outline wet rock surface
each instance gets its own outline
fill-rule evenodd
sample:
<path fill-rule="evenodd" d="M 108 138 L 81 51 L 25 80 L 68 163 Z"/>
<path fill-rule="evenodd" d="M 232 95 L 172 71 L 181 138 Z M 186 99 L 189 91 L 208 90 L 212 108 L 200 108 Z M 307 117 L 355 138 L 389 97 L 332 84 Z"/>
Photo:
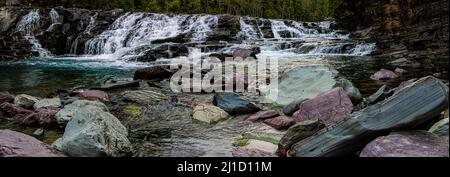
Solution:
<path fill-rule="evenodd" d="M 65 157 L 64 154 L 56 150 L 34 138 L 30 136 L 21 133 L 8 130 L 0 130 L 0 157 Z"/>
<path fill-rule="evenodd" d="M 231 115 L 245 114 L 249 114 L 257 112 L 261 109 L 256 106 L 256 105 L 248 101 L 241 98 L 237 95 L 233 93 L 219 93 L 214 96 L 214 98 L 213 103 Z"/>

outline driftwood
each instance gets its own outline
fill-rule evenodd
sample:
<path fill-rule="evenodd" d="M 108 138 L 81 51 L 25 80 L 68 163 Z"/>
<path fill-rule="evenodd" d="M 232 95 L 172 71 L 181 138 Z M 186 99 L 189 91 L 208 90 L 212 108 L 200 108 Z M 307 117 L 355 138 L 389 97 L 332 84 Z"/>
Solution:
<path fill-rule="evenodd" d="M 426 77 L 404 88 L 394 95 L 381 102 L 353 114 L 352 117 L 340 123 L 333 127 L 321 130 L 316 134 L 293 145 L 289 152 L 289 156 L 302 157 L 322 157 L 350 155 L 361 149 L 368 143 L 376 138 L 387 134 L 394 130 L 405 130 L 412 129 L 440 115 L 441 112 L 448 108 L 448 87 L 439 80 L 433 77 Z"/>

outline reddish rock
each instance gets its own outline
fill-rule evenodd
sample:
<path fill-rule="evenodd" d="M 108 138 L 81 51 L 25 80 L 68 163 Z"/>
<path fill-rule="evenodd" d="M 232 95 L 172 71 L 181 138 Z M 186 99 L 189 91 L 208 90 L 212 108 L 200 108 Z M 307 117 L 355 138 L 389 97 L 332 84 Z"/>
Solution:
<path fill-rule="evenodd" d="M 262 120 L 264 120 L 277 117 L 278 115 L 279 117 L 279 113 L 277 111 L 271 110 L 267 110 L 269 111 L 261 111 L 247 118 L 246 121 L 256 122 Z"/>
<path fill-rule="evenodd" d="M 49 108 L 47 109 L 40 109 L 38 110 L 34 113 L 26 117 L 22 120 L 17 120 L 15 121 L 20 121 L 19 123 L 26 126 L 30 126 L 37 125 L 49 128 L 53 128 L 58 126 L 58 123 L 55 116 L 59 110 L 60 109 L 54 108 Z"/>
<path fill-rule="evenodd" d="M 401 68 L 396 68 L 394 72 L 399 75 L 402 75 L 408 72 L 408 71 Z"/>
<path fill-rule="evenodd" d="M 383 69 L 382 69 L 376 73 L 372 76 L 370 77 L 372 80 L 383 81 L 391 80 L 400 77 L 394 72 L 389 70 Z"/>
<path fill-rule="evenodd" d="M 256 59 L 256 54 L 260 52 L 259 49 L 260 48 L 248 49 L 239 48 L 234 50 L 232 56 L 233 54 L 233 58 L 240 58 L 244 60 L 248 58 L 249 57 L 254 57 L 252 58 Z"/>
<path fill-rule="evenodd" d="M 0 104 L 5 103 L 13 103 L 14 99 L 12 96 L 12 95 L 9 94 L 9 92 L 3 91 L 1 92 L 0 93 Z"/>
<path fill-rule="evenodd" d="M 56 150 L 34 138 L 30 136 L 21 133 L 8 130 L 0 130 L 0 157 L 66 157 L 64 154 Z"/>
<path fill-rule="evenodd" d="M 326 92 L 325 92 L 314 98 L 306 101 L 302 103 L 299 110 L 295 114 L 294 112 L 293 118 L 296 122 L 300 122 L 308 120 L 318 119 L 322 121 L 327 127 L 335 125 L 337 123 L 342 121 L 350 116 L 353 110 L 353 105 L 350 99 L 344 89 L 340 87 L 338 87 Z"/>
<path fill-rule="evenodd" d="M 137 70 L 134 75 L 134 80 L 145 80 L 162 79 L 169 78 L 177 71 L 175 70 L 171 70 L 169 65 L 161 65 L 157 66 L 153 66 Z"/>
<path fill-rule="evenodd" d="M 274 118 L 265 120 L 264 123 L 278 130 L 281 130 L 286 129 L 295 124 L 295 122 L 292 118 L 284 116 Z"/>
<path fill-rule="evenodd" d="M 234 157 L 277 157 L 274 154 L 257 149 L 239 148 L 234 148 L 232 151 L 233 158 Z"/>
<path fill-rule="evenodd" d="M 4 103 L 0 105 L 0 111 L 3 116 L 6 117 L 10 118 L 25 117 L 33 113 L 33 111 L 28 110 L 18 106 L 11 103 Z"/>
<path fill-rule="evenodd" d="M 395 132 L 388 136 L 378 138 L 367 145 L 362 151 L 360 155 L 362 157 L 449 157 L 449 142 L 443 138 L 431 133 L 424 131 L 411 131 L 409 132 Z"/>
<path fill-rule="evenodd" d="M 99 90 L 86 90 L 88 91 L 83 91 L 78 94 L 78 97 L 85 100 L 96 101 L 106 102 L 109 101 L 109 97 L 107 93 Z"/>

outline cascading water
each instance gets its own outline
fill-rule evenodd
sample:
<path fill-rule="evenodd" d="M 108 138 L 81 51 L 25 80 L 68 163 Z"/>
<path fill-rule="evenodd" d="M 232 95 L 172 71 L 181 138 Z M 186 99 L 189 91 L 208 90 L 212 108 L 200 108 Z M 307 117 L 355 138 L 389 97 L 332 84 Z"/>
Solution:
<path fill-rule="evenodd" d="M 60 16 L 56 10 L 55 9 L 51 9 L 51 12 L 50 10 L 49 14 L 51 21 L 52 24 L 60 24 L 62 20 Z"/>
<path fill-rule="evenodd" d="M 18 22 L 16 27 L 18 31 L 22 33 L 25 39 L 27 39 L 32 45 L 32 51 L 38 52 L 40 58 L 41 57 L 46 57 L 50 56 L 50 52 L 42 47 L 41 43 L 39 41 L 34 35 L 34 34 L 40 27 L 40 21 L 41 17 L 38 10 L 31 10 L 27 15 L 23 16 L 19 22 Z"/>

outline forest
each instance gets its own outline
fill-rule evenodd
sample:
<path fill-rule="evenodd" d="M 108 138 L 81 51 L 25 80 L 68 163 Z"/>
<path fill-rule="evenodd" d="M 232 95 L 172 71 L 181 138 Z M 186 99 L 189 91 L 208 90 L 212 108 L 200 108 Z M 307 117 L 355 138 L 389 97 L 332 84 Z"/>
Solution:
<path fill-rule="evenodd" d="M 38 7 L 62 6 L 67 8 L 72 7 L 95 9 L 105 9 L 120 8 L 129 11 L 139 11 L 159 13 L 179 13 L 196 14 L 200 13 L 215 14 L 228 14 L 279 19 L 289 19 L 307 21 L 317 21 L 322 20 L 328 17 L 333 17 L 336 8 L 341 4 L 343 0 L 18 0 L 24 5 L 30 5 Z"/>

